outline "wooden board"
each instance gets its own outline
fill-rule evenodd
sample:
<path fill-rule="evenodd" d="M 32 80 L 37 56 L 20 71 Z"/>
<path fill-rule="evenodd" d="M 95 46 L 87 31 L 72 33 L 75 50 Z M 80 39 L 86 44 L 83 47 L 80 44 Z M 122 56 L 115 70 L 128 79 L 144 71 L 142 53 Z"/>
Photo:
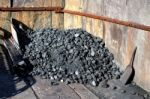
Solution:
<path fill-rule="evenodd" d="M 137 50 L 135 58 L 134 66 L 135 72 L 135 76 L 134 81 L 143 88 L 148 91 L 150 91 L 150 75 L 149 77 L 150 72 L 149 67 L 150 59 L 150 55 L 148 50 L 150 50 L 150 48 L 148 44 L 150 38 L 149 34 L 150 36 L 149 32 L 144 31 L 136 29 L 130 28 L 129 28 L 122 26 L 105 22 L 106 28 L 105 27 L 106 33 L 105 38 L 106 44 L 107 46 L 110 50 L 115 56 L 116 62 L 121 65 L 119 66 L 124 70 L 129 63 L 129 62 L 131 58 L 132 53 L 135 47 L 136 46 L 137 46 Z"/>
<path fill-rule="evenodd" d="M 40 99 L 80 99 L 80 97 L 69 87 L 64 84 L 61 83 L 61 84 L 54 86 L 50 86 L 50 82 L 46 80 L 38 79 L 37 77 L 36 81 L 37 79 L 36 85 L 35 83 L 32 87 Z"/>
<path fill-rule="evenodd" d="M 90 18 L 83 17 L 75 15 L 67 14 L 65 12 L 64 17 L 64 27 L 65 29 L 74 28 L 82 28 L 86 30 L 90 33 L 94 35 L 95 36 L 102 38 L 104 37 L 103 30 L 104 32 L 103 27 L 103 22 L 99 20 Z M 65 9 L 70 10 L 85 12 L 86 12 L 85 9 L 87 10 L 90 8 L 86 8 L 89 6 L 85 4 L 87 3 L 91 0 L 87 1 L 83 0 L 66 0 L 65 3 Z"/>
<path fill-rule="evenodd" d="M 51 20 L 52 16 L 51 18 L 51 12 L 15 12 L 12 14 L 13 18 L 14 18 L 23 23 L 29 27 L 33 29 L 35 29 L 46 28 L 51 27 Z"/>
<path fill-rule="evenodd" d="M 60 83 L 59 85 L 54 86 L 50 86 L 50 84 L 49 80 L 42 79 L 36 78 L 36 82 L 37 80 L 36 84 L 35 84 L 32 86 L 35 91 L 39 97 L 41 99 L 99 99 L 98 97 L 85 87 L 83 87 L 85 86 L 81 84 L 77 84 L 65 85 L 64 83 Z"/>
<path fill-rule="evenodd" d="M 10 7 L 10 0 L 0 0 L 0 7 Z"/>
<path fill-rule="evenodd" d="M 5 32 L 9 31 L 10 31 L 9 23 L 9 19 L 10 13 L 8 12 L 0 12 L 0 35 L 4 35 L 4 30 Z M 10 0 L 0 0 L 0 7 L 10 7 Z M 7 31 L 5 31 L 5 30 L 6 30 Z"/>
<path fill-rule="evenodd" d="M 47 11 L 43 12 L 34 12 L 30 11 L 32 12 L 14 12 L 12 13 L 12 17 L 22 22 L 29 27 L 33 29 L 35 29 L 51 27 L 51 25 L 52 13 L 49 11 L 45 12 Z M 25 0 L 21 1 L 23 0 L 14 0 L 13 3 L 13 7 L 51 7 L 51 4 L 52 6 L 51 0 L 27 0 L 23 1 Z"/>
<path fill-rule="evenodd" d="M 63 28 L 63 14 L 59 14 L 54 12 L 49 11 L 46 11 L 42 12 L 17 12 L 13 13 L 13 17 L 24 23 L 28 26 L 33 29 L 46 28 L 51 28 L 49 27 L 58 28 Z M 51 7 L 54 6 L 52 7 L 60 6 L 58 7 L 63 7 L 63 1 L 61 0 L 24 0 L 26 1 L 18 0 L 14 0 L 13 3 L 13 7 Z"/>
<path fill-rule="evenodd" d="M 99 97 L 98 97 L 89 90 L 82 84 L 72 84 L 68 85 L 81 97 L 81 99 L 99 99 Z"/>
<path fill-rule="evenodd" d="M 64 17 L 64 29 L 79 28 L 81 28 L 87 31 L 93 35 L 97 37 L 103 38 L 104 34 L 103 33 L 103 22 L 99 20 L 90 18 L 83 17 L 75 15 L 67 14 L 65 12 Z"/>
<path fill-rule="evenodd" d="M 54 28 L 58 28 L 63 29 L 64 27 L 64 14 L 62 13 L 58 13 L 52 12 L 52 27 Z M 64 7 L 64 2 L 66 1 L 62 0 L 52 0 L 52 6 L 55 6 Z"/>
<path fill-rule="evenodd" d="M 130 85 L 125 86 L 123 85 L 122 84 L 119 80 L 109 80 L 108 83 L 109 87 L 107 88 L 102 87 L 102 83 L 100 83 L 100 85 L 96 87 L 93 87 L 89 85 L 86 85 L 87 88 L 102 99 L 147 99 L 149 98 L 144 98 L 144 95 L 147 94 L 145 91 L 140 88 L 136 86 Z M 116 87 L 116 89 L 113 88 Z"/>
<path fill-rule="evenodd" d="M 88 13 L 92 13 L 93 14 L 107 16 L 113 18 L 115 18 L 127 21 L 131 21 L 147 25 L 150 25 L 150 13 L 149 15 L 150 9 L 149 10 L 150 5 L 150 1 L 148 0 L 141 1 L 137 0 L 119 0 L 115 1 L 111 0 L 79 0 L 66 0 L 65 3 L 65 9 L 71 10 L 80 11 Z"/>
<path fill-rule="evenodd" d="M 51 5 L 52 0 L 13 0 L 13 7 L 50 7 Z"/>

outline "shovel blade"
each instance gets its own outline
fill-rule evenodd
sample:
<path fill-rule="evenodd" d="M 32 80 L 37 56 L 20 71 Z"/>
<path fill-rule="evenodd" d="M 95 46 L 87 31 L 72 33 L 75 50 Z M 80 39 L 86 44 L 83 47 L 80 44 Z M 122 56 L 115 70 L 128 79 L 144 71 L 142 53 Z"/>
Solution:
<path fill-rule="evenodd" d="M 121 77 L 120 79 L 123 84 L 125 85 L 129 83 L 133 80 L 135 72 L 134 69 L 133 65 L 136 52 L 137 46 L 134 50 L 129 64 L 125 70 L 125 71 Z"/>

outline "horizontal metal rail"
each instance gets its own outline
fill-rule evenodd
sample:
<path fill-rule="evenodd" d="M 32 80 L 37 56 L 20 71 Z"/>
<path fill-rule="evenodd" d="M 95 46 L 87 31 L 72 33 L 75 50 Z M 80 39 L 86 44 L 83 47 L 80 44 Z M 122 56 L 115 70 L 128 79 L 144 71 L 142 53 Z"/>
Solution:
<path fill-rule="evenodd" d="M 64 9 L 61 7 L 0 7 L 0 11 L 7 12 L 8 11 L 13 12 L 26 11 L 58 11 L 58 12 Z"/>
<path fill-rule="evenodd" d="M 92 14 L 86 13 L 81 12 L 77 11 L 65 10 L 63 10 L 60 12 L 72 14 L 76 15 L 83 16 L 87 17 L 101 20 L 113 23 L 122 25 L 135 28 L 147 31 L 150 31 L 150 26 L 148 26 L 141 24 L 133 22 L 120 20 L 118 19 L 116 19 L 104 16 L 100 16 Z"/>
<path fill-rule="evenodd" d="M 147 31 L 150 31 L 150 26 L 145 25 L 129 21 L 125 21 L 117 19 L 104 16 L 100 16 L 88 13 L 81 12 L 77 11 L 67 10 L 63 10 L 63 8 L 61 7 L 0 7 L 0 11 L 7 11 L 12 12 L 27 11 L 54 11 L 58 13 L 67 13 L 76 15 L 83 16 L 95 19 L 97 19 L 113 23 L 122 25 L 135 28 Z"/>

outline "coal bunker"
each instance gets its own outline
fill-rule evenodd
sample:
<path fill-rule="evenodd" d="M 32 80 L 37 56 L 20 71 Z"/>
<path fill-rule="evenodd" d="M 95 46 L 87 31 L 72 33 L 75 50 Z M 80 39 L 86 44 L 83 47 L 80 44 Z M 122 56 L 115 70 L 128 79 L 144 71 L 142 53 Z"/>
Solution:
<path fill-rule="evenodd" d="M 57 82 L 59 81 L 67 83 L 65 84 L 74 83 L 90 84 L 94 86 L 98 86 L 100 82 L 104 80 L 109 80 L 115 78 L 119 78 L 122 73 L 117 66 L 114 61 L 114 57 L 112 53 L 109 52 L 108 48 L 105 47 L 105 42 L 100 38 L 92 36 L 91 34 L 86 31 L 82 29 L 74 29 L 64 30 L 49 28 L 44 28 L 46 29 L 41 29 L 33 31 L 29 33 L 28 32 L 28 37 L 31 41 L 25 48 L 24 57 L 25 59 L 29 59 L 30 63 L 34 66 L 33 71 L 30 73 L 35 76 L 39 76 L 42 78 L 46 79 L 50 79 L 50 81 L 54 81 Z"/>

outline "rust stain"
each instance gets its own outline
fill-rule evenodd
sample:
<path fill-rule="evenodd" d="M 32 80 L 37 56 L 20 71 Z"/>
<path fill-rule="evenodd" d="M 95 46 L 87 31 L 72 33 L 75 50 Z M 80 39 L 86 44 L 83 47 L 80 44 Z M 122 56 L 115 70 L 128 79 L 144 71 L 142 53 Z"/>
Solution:
<path fill-rule="evenodd" d="M 117 43 L 118 46 L 117 46 L 119 49 L 122 43 L 122 32 L 120 28 L 115 24 L 113 24 L 110 29 L 111 33 L 110 32 L 112 40 L 117 41 L 118 45 Z"/>
<path fill-rule="evenodd" d="M 122 44 L 122 41 L 123 37 L 122 36 L 122 32 L 119 26 L 116 26 L 118 25 L 108 23 L 109 25 L 109 27 L 105 29 L 107 29 L 108 30 L 105 36 L 107 37 L 105 39 L 107 44 L 108 41 L 108 46 L 106 47 L 109 47 L 111 51 L 111 53 L 112 51 L 114 55 L 115 53 L 115 56 L 118 62 L 122 64 L 122 54 L 121 56 L 120 51 L 121 53 L 120 48 Z"/>
<path fill-rule="evenodd" d="M 140 75 L 142 78 L 141 82 L 142 82 L 144 89 L 150 90 L 150 85 L 149 87 L 150 81 L 150 75 L 149 77 L 150 73 L 150 64 L 149 66 L 150 62 L 149 59 L 150 61 L 150 48 L 149 44 L 150 40 L 150 32 L 146 32 L 145 35 L 146 33 L 146 39 L 145 37 L 146 41 L 145 39 L 144 50 L 144 55 L 143 60 L 140 60 L 144 63 L 142 69 L 141 67 L 142 73 L 142 75 Z"/>
<path fill-rule="evenodd" d="M 125 65 L 123 66 L 127 66 L 129 64 L 133 50 L 134 50 L 134 46 L 133 48 L 134 44 L 133 45 L 134 40 L 134 30 L 132 28 L 128 28 L 128 35 L 127 40 L 126 53 L 124 63 Z"/>

